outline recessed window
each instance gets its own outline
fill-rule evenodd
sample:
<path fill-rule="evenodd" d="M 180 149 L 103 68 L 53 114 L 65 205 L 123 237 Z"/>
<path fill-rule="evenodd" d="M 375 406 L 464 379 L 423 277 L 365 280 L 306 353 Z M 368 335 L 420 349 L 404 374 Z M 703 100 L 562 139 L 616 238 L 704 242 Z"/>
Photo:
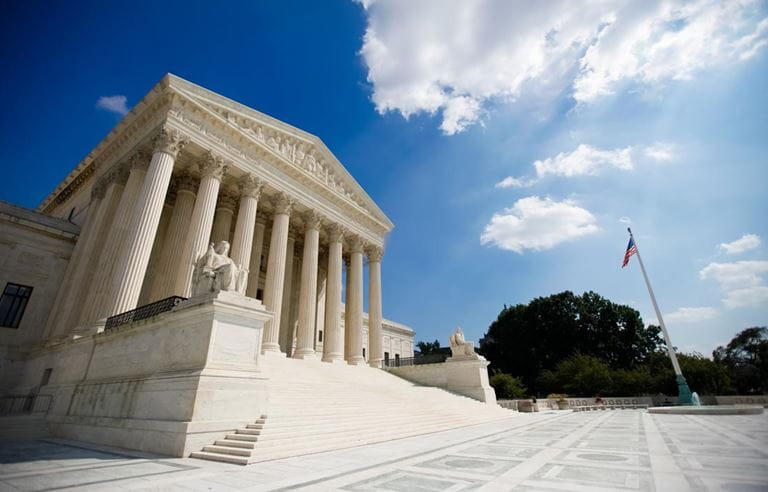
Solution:
<path fill-rule="evenodd" d="M 12 283 L 8 282 L 0 299 L 0 327 L 18 328 L 32 291 L 32 287 Z"/>
<path fill-rule="evenodd" d="M 364 348 L 363 347 L 362 352 L 363 358 L 365 358 L 366 354 L 366 349 Z"/>
<path fill-rule="evenodd" d="M 324 331 L 320 330 L 318 332 L 318 342 L 323 342 L 323 332 Z"/>

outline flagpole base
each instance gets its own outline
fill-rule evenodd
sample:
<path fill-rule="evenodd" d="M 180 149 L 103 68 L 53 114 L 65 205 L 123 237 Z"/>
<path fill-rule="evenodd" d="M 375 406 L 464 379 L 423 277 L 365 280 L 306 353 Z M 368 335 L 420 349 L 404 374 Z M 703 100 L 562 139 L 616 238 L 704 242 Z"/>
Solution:
<path fill-rule="evenodd" d="M 678 387 L 678 401 L 679 405 L 693 405 L 693 400 L 692 393 L 688 385 L 686 380 L 682 374 L 676 376 L 676 380 Z"/>

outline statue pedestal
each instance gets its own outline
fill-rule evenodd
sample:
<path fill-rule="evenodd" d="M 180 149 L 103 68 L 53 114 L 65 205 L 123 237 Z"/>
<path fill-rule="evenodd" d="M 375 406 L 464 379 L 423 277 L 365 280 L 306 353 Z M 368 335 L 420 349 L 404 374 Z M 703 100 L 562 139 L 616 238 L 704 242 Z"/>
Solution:
<path fill-rule="evenodd" d="M 263 325 L 271 316 L 259 301 L 231 292 L 217 292 L 189 299 L 166 313 L 75 341 L 72 347 L 88 342 L 92 349 L 89 357 L 76 360 L 82 367 L 81 376 L 56 381 L 46 387 L 44 393 L 55 393 L 54 404 L 48 416 L 50 430 L 57 436 L 174 456 L 185 456 L 231 431 L 252 422 L 266 412 L 268 401 L 266 378 L 259 369 Z M 59 361 L 75 361 L 62 352 Z M 62 347 L 63 352 L 71 351 L 69 347 Z M 54 374 L 64 370 L 55 367 Z"/>
<path fill-rule="evenodd" d="M 489 404 L 496 404 L 496 397 L 495 392 L 489 383 L 488 372 L 487 367 L 489 363 L 486 359 L 477 354 L 448 358 L 445 364 L 445 368 L 447 381 L 447 389 L 453 392 L 458 393 Z"/>

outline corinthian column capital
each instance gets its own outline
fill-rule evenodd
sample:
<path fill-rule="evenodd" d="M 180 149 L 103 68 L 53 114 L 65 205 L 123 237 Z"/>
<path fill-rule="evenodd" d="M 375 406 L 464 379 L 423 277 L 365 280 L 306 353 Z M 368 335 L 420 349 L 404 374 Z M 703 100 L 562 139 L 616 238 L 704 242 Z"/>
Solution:
<path fill-rule="evenodd" d="M 128 163 L 131 169 L 135 169 L 140 170 L 146 172 L 150 164 L 151 156 L 147 150 L 142 148 L 138 150 L 129 158 Z"/>
<path fill-rule="evenodd" d="M 235 195 L 228 189 L 220 192 L 216 205 L 216 210 L 223 209 L 229 210 L 230 212 L 234 212 L 237 207 L 237 200 Z"/>
<path fill-rule="evenodd" d="M 331 224 L 328 230 L 329 238 L 329 242 L 342 242 L 344 234 L 344 230 L 339 224 L 333 223 L 335 224 Z"/>
<path fill-rule="evenodd" d="M 199 170 L 202 177 L 210 176 L 215 178 L 220 181 L 227 170 L 228 167 L 224 159 L 220 156 L 216 155 L 208 149 L 199 163 Z"/>
<path fill-rule="evenodd" d="M 275 214 L 281 214 L 290 215 L 295 201 L 286 194 L 281 192 L 277 196 L 274 201 Z"/>
<path fill-rule="evenodd" d="M 91 190 L 91 199 L 93 200 L 100 199 L 104 198 L 108 184 L 108 180 L 101 179 L 94 184 Z"/>
<path fill-rule="evenodd" d="M 180 151 L 188 141 L 182 137 L 180 133 L 174 130 L 165 127 L 160 129 L 160 130 L 154 141 L 154 152 L 164 152 L 170 155 L 175 159 Z"/>
<path fill-rule="evenodd" d="M 247 174 L 241 178 L 239 182 L 239 186 L 241 197 L 249 197 L 259 199 L 263 186 L 261 180 L 249 174 Z"/>
<path fill-rule="evenodd" d="M 364 248 L 364 244 L 363 239 L 356 235 L 352 235 L 350 239 L 350 253 L 362 253 Z"/>
<path fill-rule="evenodd" d="M 383 248 L 376 246 L 370 246 L 366 251 L 369 262 L 381 262 L 383 255 Z"/>
<path fill-rule="evenodd" d="M 310 230 L 319 230 L 322 222 L 322 216 L 314 210 L 310 210 L 304 214 L 305 229 Z"/>
<path fill-rule="evenodd" d="M 182 172 L 175 180 L 175 185 L 177 192 L 186 192 L 195 193 L 199 185 L 192 175 L 187 172 Z"/>

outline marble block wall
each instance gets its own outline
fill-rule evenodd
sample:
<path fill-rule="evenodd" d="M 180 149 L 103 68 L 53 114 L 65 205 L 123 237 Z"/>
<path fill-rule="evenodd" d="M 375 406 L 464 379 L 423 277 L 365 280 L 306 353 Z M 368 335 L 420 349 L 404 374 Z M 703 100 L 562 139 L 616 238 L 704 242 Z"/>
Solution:
<path fill-rule="evenodd" d="M 389 372 L 402 378 L 420 385 L 437 387 L 490 404 L 496 405 L 496 395 L 489 383 L 487 369 L 488 361 L 482 358 L 477 359 L 451 360 L 441 363 L 396 367 L 390 368 Z"/>
<path fill-rule="evenodd" d="M 175 456 L 185 456 L 227 433 L 256 419 L 266 412 L 268 401 L 266 378 L 261 374 L 258 364 L 264 323 L 271 317 L 257 300 L 225 292 L 214 295 L 192 299 L 181 304 L 168 313 L 69 343 L 46 357 L 42 364 L 53 366 L 51 383 L 40 390 L 40 394 L 53 394 L 55 403 L 48 416 L 49 429 L 55 436 Z"/>

